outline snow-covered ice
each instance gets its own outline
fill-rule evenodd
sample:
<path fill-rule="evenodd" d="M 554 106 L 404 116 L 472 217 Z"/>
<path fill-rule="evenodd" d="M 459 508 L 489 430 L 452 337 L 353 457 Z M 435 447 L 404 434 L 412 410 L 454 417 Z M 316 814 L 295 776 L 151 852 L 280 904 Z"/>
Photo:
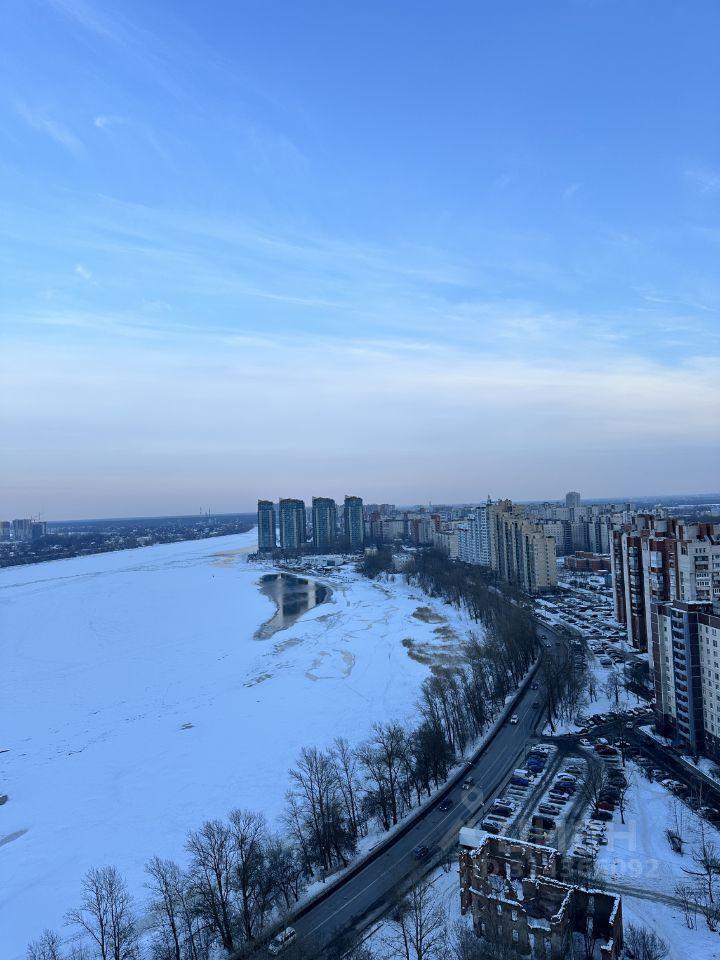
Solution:
<path fill-rule="evenodd" d="M 0 811 L 0 921 L 5 959 L 24 957 L 25 945 L 46 926 L 61 928 L 64 911 L 78 903 L 81 878 L 89 867 L 113 863 L 123 872 L 138 900 L 143 901 L 143 863 L 153 854 L 182 859 L 185 833 L 208 818 L 225 815 L 235 805 L 261 810 L 273 821 L 281 813 L 289 770 L 303 745 L 324 745 L 340 734 L 355 742 L 367 736 L 374 721 L 410 716 L 422 680 L 428 675 L 427 654 L 437 649 L 447 657 L 468 625 L 461 614 L 401 583 L 372 583 L 347 569 L 322 579 L 332 587 L 332 597 L 268 640 L 254 640 L 255 631 L 274 614 L 274 606 L 256 587 L 266 569 L 246 562 L 256 533 L 166 545 L 0 570 L 0 625 L 2 637 L 0 792 L 10 796 Z M 430 607 L 438 617 L 413 617 L 419 606 Z"/>

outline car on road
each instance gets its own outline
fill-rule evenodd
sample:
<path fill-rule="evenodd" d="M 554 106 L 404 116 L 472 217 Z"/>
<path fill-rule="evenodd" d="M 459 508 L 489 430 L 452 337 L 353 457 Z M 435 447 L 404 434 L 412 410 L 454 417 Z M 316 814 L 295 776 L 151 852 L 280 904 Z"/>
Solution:
<path fill-rule="evenodd" d="M 412 858 L 419 861 L 427 859 L 430 853 L 430 849 L 425 845 L 419 845 L 412 850 Z"/>
<path fill-rule="evenodd" d="M 450 810 L 453 806 L 453 800 L 450 798 L 446 798 L 439 803 L 438 808 L 439 810 L 444 812 Z"/>
<path fill-rule="evenodd" d="M 287 927 L 272 940 L 268 946 L 268 953 L 272 956 L 277 956 L 291 944 L 296 940 L 297 936 L 295 929 L 291 927 Z"/>
<path fill-rule="evenodd" d="M 537 709 L 541 707 L 541 701 L 537 700 L 532 702 L 532 708 Z"/>
<path fill-rule="evenodd" d="M 512 725 L 516 725 L 519 723 L 519 719 L 518 715 L 512 715 L 510 719 L 510 724 Z"/>
<path fill-rule="evenodd" d="M 537 682 L 533 682 L 531 685 L 531 690 L 535 690 L 534 691 L 539 689 L 539 685 Z"/>
<path fill-rule="evenodd" d="M 470 776 L 463 781 L 461 788 L 464 790 L 470 790 L 474 783 L 474 777 Z"/>

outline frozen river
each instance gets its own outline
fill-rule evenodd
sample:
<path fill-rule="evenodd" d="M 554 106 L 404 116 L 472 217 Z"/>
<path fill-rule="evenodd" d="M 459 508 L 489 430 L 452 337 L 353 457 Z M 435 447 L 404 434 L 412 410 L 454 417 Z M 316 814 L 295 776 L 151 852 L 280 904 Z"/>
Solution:
<path fill-rule="evenodd" d="M 143 863 L 153 854 L 182 859 L 185 833 L 207 818 L 226 815 L 234 805 L 260 809 L 272 820 L 281 813 L 289 769 L 303 745 L 324 745 L 340 734 L 354 742 L 366 736 L 373 721 L 410 715 L 421 680 L 428 674 L 427 654 L 451 648 L 463 626 L 454 613 L 401 584 L 375 584 L 345 570 L 321 581 L 330 591 L 270 630 L 258 631 L 277 617 L 278 608 L 259 581 L 273 570 L 247 563 L 246 555 L 255 545 L 255 532 L 230 537 L 165 545 L 0 570 L 0 630 L 2 637 L 0 792 L 10 796 L 0 810 L 0 921 L 4 959 L 20 960 L 27 942 L 46 926 L 61 928 L 63 913 L 78 902 L 81 877 L 89 867 L 113 863 L 125 874 L 134 893 L 143 900 Z M 421 603 L 437 614 L 415 616 Z"/>

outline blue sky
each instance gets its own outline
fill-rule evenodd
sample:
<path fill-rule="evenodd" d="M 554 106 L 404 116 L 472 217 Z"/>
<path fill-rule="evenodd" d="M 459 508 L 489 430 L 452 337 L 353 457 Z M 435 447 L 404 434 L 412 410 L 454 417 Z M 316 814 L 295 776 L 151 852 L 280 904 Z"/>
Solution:
<path fill-rule="evenodd" d="M 0 23 L 3 40 L 0 142 L 4 489 L 0 513 L 51 517 L 246 509 L 260 496 L 360 493 L 373 501 L 478 500 L 486 496 L 553 497 L 575 488 L 589 496 L 717 490 L 720 407 L 720 7 L 717 3 L 620 0 L 438 2 L 104 2 L 92 0 L 4 0 Z"/>

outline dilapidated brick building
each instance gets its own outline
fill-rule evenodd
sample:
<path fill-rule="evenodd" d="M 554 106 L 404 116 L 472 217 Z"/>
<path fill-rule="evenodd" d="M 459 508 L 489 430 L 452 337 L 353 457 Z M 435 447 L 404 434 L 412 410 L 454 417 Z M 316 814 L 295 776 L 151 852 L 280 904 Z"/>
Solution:
<path fill-rule="evenodd" d="M 618 960 L 623 944 L 622 906 L 620 897 L 595 889 L 563 881 L 563 856 L 554 849 L 505 837 L 492 836 L 466 827 L 461 832 L 460 875 L 462 912 L 472 914 L 475 933 L 488 940 L 514 944 L 519 955 L 545 960 L 564 960 L 571 952 L 572 945 L 582 946 L 583 955 L 603 960 Z"/>

